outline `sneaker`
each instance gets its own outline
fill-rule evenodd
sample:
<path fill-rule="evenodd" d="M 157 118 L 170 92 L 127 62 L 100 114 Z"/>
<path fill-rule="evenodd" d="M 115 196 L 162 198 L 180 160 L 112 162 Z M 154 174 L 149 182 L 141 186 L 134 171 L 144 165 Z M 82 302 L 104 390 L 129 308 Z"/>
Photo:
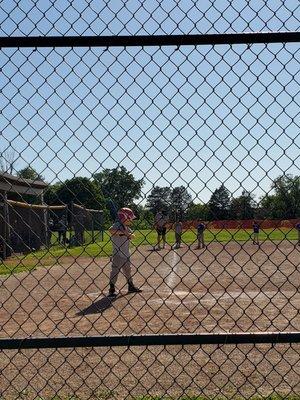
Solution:
<path fill-rule="evenodd" d="M 116 297 L 117 295 L 115 291 L 115 286 L 112 284 L 110 284 L 110 288 L 109 290 L 108 297 Z"/>
<path fill-rule="evenodd" d="M 128 287 L 128 293 L 138 293 L 142 292 L 142 290 L 132 285 L 131 285 L 129 286 Z"/>

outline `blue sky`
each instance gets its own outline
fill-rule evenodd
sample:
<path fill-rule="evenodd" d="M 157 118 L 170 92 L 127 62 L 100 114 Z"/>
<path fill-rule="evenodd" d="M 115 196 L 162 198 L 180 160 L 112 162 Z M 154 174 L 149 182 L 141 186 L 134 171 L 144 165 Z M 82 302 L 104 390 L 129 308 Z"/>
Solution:
<path fill-rule="evenodd" d="M 0 103 L 1 149 L 14 148 L 19 155 L 16 167 L 20 169 L 29 164 L 44 176 L 48 182 L 64 181 L 75 176 L 88 176 L 105 168 L 112 168 L 123 165 L 137 177 L 145 180 L 144 194 L 149 193 L 154 185 L 187 186 L 195 201 L 207 201 L 213 191 L 223 183 L 235 197 L 244 189 L 250 190 L 258 197 L 269 191 L 272 179 L 284 173 L 299 174 L 300 161 L 299 106 L 299 44 L 281 44 L 276 44 L 162 47 L 104 48 L 77 48 L 1 49 L 0 54 Z M 299 30 L 300 13 L 298 1 L 231 1 L 198 1 L 143 1 L 75 2 L 55 1 L 20 2 L 1 1 L 0 35 L 147 34 L 176 34 L 279 30 Z"/>

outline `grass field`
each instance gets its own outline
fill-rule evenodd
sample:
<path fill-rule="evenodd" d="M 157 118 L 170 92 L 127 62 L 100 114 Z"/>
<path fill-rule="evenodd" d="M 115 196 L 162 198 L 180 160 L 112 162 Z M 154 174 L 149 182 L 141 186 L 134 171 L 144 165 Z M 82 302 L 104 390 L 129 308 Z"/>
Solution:
<path fill-rule="evenodd" d="M 25 255 L 20 255 L 11 257 L 0 264 L 0 275 L 15 273 L 32 270 L 40 266 L 50 266 L 55 264 L 65 257 L 70 256 L 76 258 L 81 256 L 90 257 L 106 257 L 111 255 L 112 251 L 112 246 L 109 234 L 105 231 L 103 237 L 103 241 L 99 240 L 92 244 L 90 231 L 85 233 L 85 240 L 87 244 L 84 246 L 70 248 L 56 244 L 57 239 L 55 235 L 52 236 L 52 246 L 48 249 L 35 252 Z M 217 242 L 226 243 L 233 241 L 241 243 L 251 241 L 252 230 L 239 229 L 231 230 L 205 230 L 205 243 Z M 298 236 L 296 229 L 284 228 L 279 229 L 269 229 L 261 230 L 259 237 L 259 241 L 281 241 L 286 240 L 293 241 L 297 240 Z M 135 230 L 135 237 L 132 241 L 132 252 L 135 247 L 144 246 L 155 246 L 157 236 L 155 230 Z M 188 245 L 196 244 L 196 230 L 190 230 L 183 233 L 182 238 L 182 243 Z M 173 246 L 175 236 L 173 231 L 167 232 L 167 243 Z"/>

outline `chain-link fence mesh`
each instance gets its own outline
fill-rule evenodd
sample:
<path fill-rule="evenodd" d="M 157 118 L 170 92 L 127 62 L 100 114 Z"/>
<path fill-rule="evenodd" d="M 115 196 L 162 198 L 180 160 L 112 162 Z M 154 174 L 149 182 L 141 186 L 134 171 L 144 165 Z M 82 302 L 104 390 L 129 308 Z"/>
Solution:
<path fill-rule="evenodd" d="M 77 398 L 106 399 L 140 398 L 149 399 L 174 398 L 195 399 L 216 397 L 229 398 L 251 398 L 255 396 L 267 396 L 274 392 L 284 397 L 299 392 L 299 344 L 255 345 L 225 345 L 221 347 L 216 345 L 164 346 L 105 348 L 54 349 L 9 351 L 1 355 L 1 366 L 3 373 L 1 377 L 1 386 L 3 398 L 34 398 L 37 392 L 41 398 L 54 398 L 59 394 L 63 399 L 76 392 Z M 146 393 L 149 397 L 141 397 Z"/>
<path fill-rule="evenodd" d="M 75 398 L 197 399 L 201 397 L 250 398 L 257 396 L 299 396 L 299 332 L 300 328 L 299 263 L 300 235 L 299 34 L 300 8 L 298 2 L 226 1 L 133 1 L 128 2 L 0 1 L 0 105 L 0 168 L 0 236 L 0 294 L 1 358 L 0 397 L 5 398 Z M 183 341 L 168 343 L 165 335 L 186 335 Z M 76 338 L 95 339 L 94 344 L 75 346 Z M 96 345 L 98 336 L 105 338 L 107 347 Z M 66 338 L 63 348 L 57 348 L 57 339 Z M 31 338 L 45 338 L 47 345 L 35 342 Z M 120 345 L 113 345 L 115 336 L 125 341 Z M 282 332 L 290 338 L 279 343 Z M 145 346 L 141 339 L 151 337 Z M 138 340 L 133 346 L 130 337 Z"/>

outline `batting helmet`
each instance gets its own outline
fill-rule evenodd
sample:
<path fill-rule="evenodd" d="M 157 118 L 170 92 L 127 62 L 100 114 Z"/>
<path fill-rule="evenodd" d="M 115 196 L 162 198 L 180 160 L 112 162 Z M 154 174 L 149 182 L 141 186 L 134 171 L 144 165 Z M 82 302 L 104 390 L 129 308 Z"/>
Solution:
<path fill-rule="evenodd" d="M 118 217 L 119 219 L 122 223 L 126 221 L 127 220 L 132 220 L 136 218 L 136 217 L 133 211 L 129 208 L 123 207 L 125 208 L 121 208 L 118 212 Z"/>

